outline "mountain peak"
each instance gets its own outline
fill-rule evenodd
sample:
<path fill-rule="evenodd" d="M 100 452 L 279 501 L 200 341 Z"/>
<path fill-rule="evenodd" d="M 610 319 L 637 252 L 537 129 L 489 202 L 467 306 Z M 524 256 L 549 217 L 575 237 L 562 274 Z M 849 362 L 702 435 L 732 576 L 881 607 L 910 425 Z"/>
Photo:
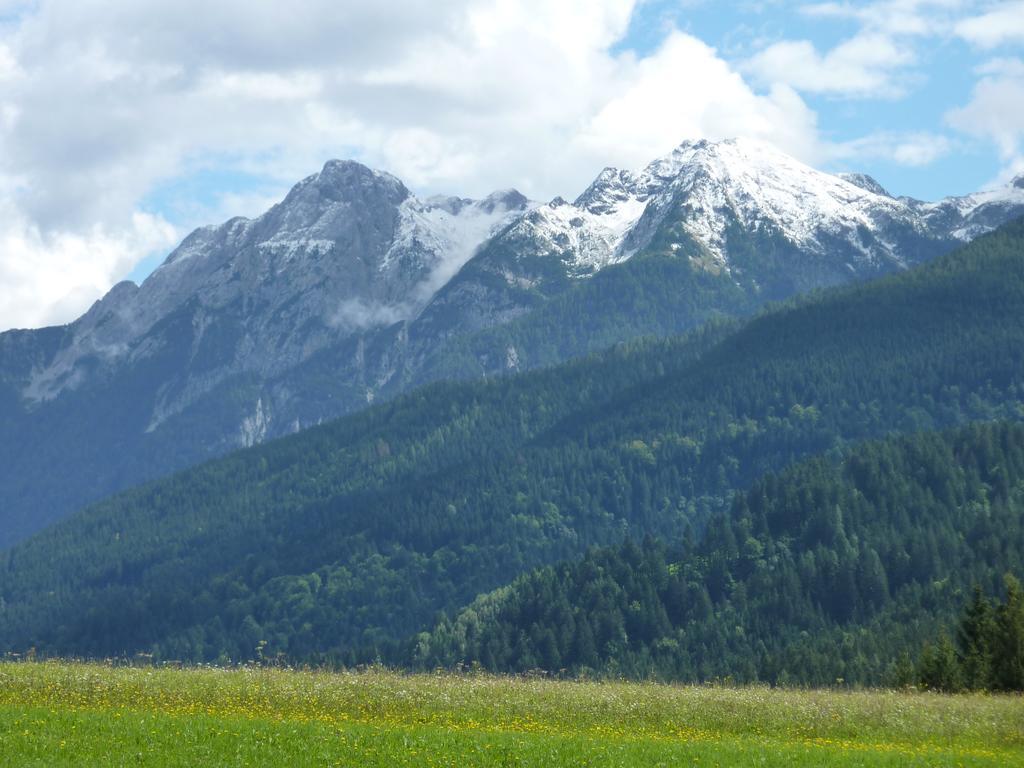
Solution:
<path fill-rule="evenodd" d="M 392 205 L 398 205 L 410 195 L 409 191 L 398 178 L 388 173 L 372 169 L 354 160 L 340 160 L 334 159 L 325 163 L 321 171 L 305 179 L 295 186 L 284 201 L 286 205 L 290 199 L 309 195 L 312 191 L 327 200 L 350 202 L 355 198 L 365 198 L 368 193 L 375 197 L 382 194 Z"/>
<path fill-rule="evenodd" d="M 595 214 L 607 213 L 635 193 L 636 179 L 632 173 L 612 167 L 606 167 L 583 193 L 579 195 L 574 204 L 578 207 L 584 208 Z"/>
<path fill-rule="evenodd" d="M 717 154 L 736 152 L 766 151 L 774 155 L 784 155 L 784 153 L 772 144 L 763 140 L 739 136 L 720 139 L 688 139 L 683 141 L 673 149 L 670 155 L 691 155 L 698 152 Z"/>
<path fill-rule="evenodd" d="M 358 162 L 349 160 L 331 160 L 325 164 L 320 172 L 310 176 L 296 184 L 281 203 L 256 220 L 257 236 L 265 240 L 294 239 L 298 237 L 333 241 L 341 237 L 344 229 L 361 243 L 366 235 L 377 242 L 371 250 L 379 252 L 394 230 L 399 206 L 411 197 L 411 193 L 399 179 L 390 174 L 372 169 Z"/>
<path fill-rule="evenodd" d="M 805 167 L 800 162 L 769 144 L 759 140 L 743 138 L 731 138 L 718 140 L 699 139 L 683 141 L 668 154 L 654 160 L 640 172 L 639 177 L 645 184 L 659 184 L 678 177 L 684 170 L 700 168 L 713 169 L 716 175 L 731 175 L 737 172 L 761 171 L 775 167 L 782 168 Z"/>
<path fill-rule="evenodd" d="M 855 172 L 849 172 L 836 174 L 839 178 L 864 190 L 883 197 L 893 197 L 880 183 L 871 176 L 867 174 Z"/>
<path fill-rule="evenodd" d="M 498 189 L 490 194 L 479 203 L 481 209 L 489 213 L 498 208 L 503 208 L 507 211 L 523 210 L 529 203 L 528 198 L 517 190 L 513 188 Z"/>
<path fill-rule="evenodd" d="M 135 297 L 139 290 L 139 286 L 131 280 L 125 280 L 116 284 L 100 299 L 96 301 L 79 321 L 87 323 L 91 320 L 97 320 L 106 313 L 117 309 Z"/>

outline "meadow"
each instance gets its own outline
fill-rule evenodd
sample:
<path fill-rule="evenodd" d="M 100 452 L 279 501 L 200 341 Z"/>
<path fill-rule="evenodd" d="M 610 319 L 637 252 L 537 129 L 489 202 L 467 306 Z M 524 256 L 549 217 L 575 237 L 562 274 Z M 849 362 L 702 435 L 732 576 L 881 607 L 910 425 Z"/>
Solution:
<path fill-rule="evenodd" d="M 257 668 L 230 669 L 122 667 L 96 664 L 11 662 L 0 664 L 0 766 L 558 766 L 735 766 L 999 766 L 1024 765 L 1024 697 L 982 695 L 948 696 L 915 692 L 815 690 L 783 690 L 613 682 L 565 682 L 536 678 L 507 678 L 484 675 L 406 675 L 380 670 L 340 673 Z"/>

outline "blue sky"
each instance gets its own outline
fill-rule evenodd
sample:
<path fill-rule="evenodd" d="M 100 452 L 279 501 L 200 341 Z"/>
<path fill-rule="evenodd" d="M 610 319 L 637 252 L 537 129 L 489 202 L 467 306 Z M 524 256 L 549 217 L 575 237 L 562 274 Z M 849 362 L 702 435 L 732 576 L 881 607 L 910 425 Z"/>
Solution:
<path fill-rule="evenodd" d="M 931 200 L 1005 181 L 1024 168 L 1024 0 L 867 0 L 860 2 L 637 0 L 294 0 L 286 4 L 223 0 L 0 0 L 0 329 L 70 322 L 121 278 L 143 279 L 193 227 L 239 215 L 256 216 L 331 157 L 349 157 L 398 175 L 416 192 L 480 196 L 512 185 L 535 199 L 576 196 L 605 165 L 639 168 L 685 139 L 746 136 L 766 141 L 814 166 L 828 171 L 863 170 L 894 192 Z"/>

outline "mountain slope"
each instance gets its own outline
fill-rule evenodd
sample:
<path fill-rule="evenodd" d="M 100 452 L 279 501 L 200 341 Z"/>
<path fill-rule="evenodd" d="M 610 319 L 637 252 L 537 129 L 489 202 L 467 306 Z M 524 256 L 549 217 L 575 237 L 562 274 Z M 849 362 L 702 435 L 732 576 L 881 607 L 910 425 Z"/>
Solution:
<path fill-rule="evenodd" d="M 590 552 L 583 560 L 539 571 L 480 599 L 415 642 L 406 661 L 426 667 L 481 664 L 487 669 L 505 673 L 541 669 L 577 673 L 587 669 L 647 678 L 653 676 L 677 680 L 725 679 L 822 686 L 840 679 L 856 685 L 883 685 L 901 653 L 915 653 L 965 603 L 973 583 L 994 589 L 1004 573 L 1024 570 L 1024 425 L 989 423 L 940 434 L 926 433 L 858 446 L 839 459 L 817 458 L 761 480 L 736 499 L 729 513 L 714 518 L 703 536 L 670 547 L 650 541 Z"/>
<path fill-rule="evenodd" d="M 952 228 L 924 203 L 894 199 L 869 187 L 813 170 L 765 146 L 744 141 L 688 142 L 638 173 L 606 169 L 573 204 L 559 199 L 540 207 L 510 189 L 477 201 L 458 198 L 417 199 L 397 178 L 353 163 L 332 161 L 257 220 L 237 219 L 193 233 L 142 286 L 121 283 L 79 320 L 63 328 L 0 333 L 0 546 L 8 545 L 89 502 L 131 485 L 255 443 L 297 431 L 432 381 L 486 376 L 558 363 L 632 337 L 683 333 L 716 316 L 746 316 L 765 304 L 802 291 L 875 276 L 926 260 L 1024 209 L 1015 187 L 978 197 L 974 203 L 947 201 L 960 217 Z M 57 469 L 63 482 L 48 482 Z"/>
<path fill-rule="evenodd" d="M 908 201 L 911 206 L 922 214 L 927 226 L 940 235 L 947 235 L 965 242 L 1006 221 L 1008 216 L 1019 215 L 1020 206 L 1024 204 L 1024 174 L 1013 179 L 1008 186 L 959 197 L 948 198 L 935 203 L 922 203 L 918 201 Z"/>
<path fill-rule="evenodd" d="M 88 501 L 125 486 L 352 409 L 351 401 L 331 408 L 332 395 L 351 391 L 350 400 L 366 404 L 365 386 L 336 361 L 342 356 L 350 368 L 359 356 L 365 330 L 411 317 L 494 230 L 531 204 L 512 190 L 479 201 L 451 198 L 416 199 L 396 178 L 350 162 L 329 162 L 321 172 L 299 183 L 281 203 L 256 220 L 233 219 L 221 226 L 196 230 L 140 287 L 122 282 L 75 323 L 63 328 L 0 334 L 0 468 L 0 489 L 5 500 L 0 546 L 11 543 Z M 45 480 L 59 466 L 65 481 L 58 486 Z"/>
<path fill-rule="evenodd" d="M 2 647 L 100 655 L 147 649 L 167 658 L 247 658 L 259 641 L 293 658 L 344 658 L 358 647 L 385 644 L 424 628 L 438 609 L 453 610 L 532 567 L 573 557 L 592 545 L 615 543 L 627 532 L 675 537 L 727 506 L 732 492 L 801 458 L 842 447 L 847 441 L 991 418 L 1019 419 L 1024 409 L 1024 220 L 929 264 L 899 275 L 805 299 L 765 314 L 732 333 L 726 325 L 684 340 L 650 343 L 540 372 L 479 383 L 430 387 L 334 423 L 218 461 L 106 501 L 7 552 L 0 575 Z"/>
<path fill-rule="evenodd" d="M 526 314 L 569 291 L 584 291 L 571 278 L 593 274 L 642 254 L 677 258 L 704 282 L 717 282 L 723 292 L 737 294 L 747 308 L 782 299 L 802 291 L 874 276 L 926 260 L 958 244 L 952 237 L 931 232 L 914 209 L 903 202 L 811 168 L 763 144 L 749 141 L 687 142 L 636 174 L 608 167 L 572 205 L 559 198 L 524 215 L 486 245 L 438 295 L 410 327 L 411 337 L 449 332 L 454 328 L 483 329 Z"/>

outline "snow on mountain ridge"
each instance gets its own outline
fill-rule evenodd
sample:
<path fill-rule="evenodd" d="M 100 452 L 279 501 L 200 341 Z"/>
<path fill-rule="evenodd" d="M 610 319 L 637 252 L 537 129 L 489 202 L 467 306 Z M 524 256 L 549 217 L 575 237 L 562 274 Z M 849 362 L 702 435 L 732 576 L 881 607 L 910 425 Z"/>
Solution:
<path fill-rule="evenodd" d="M 404 316 L 410 316 L 420 309 L 474 254 L 481 245 L 503 227 L 526 211 L 537 206 L 515 190 L 500 190 L 479 201 L 455 197 L 457 205 L 452 204 L 453 198 L 437 198 L 421 201 L 412 195 L 400 205 L 401 224 L 394 242 L 380 264 L 380 270 L 385 271 L 400 261 L 403 254 L 419 251 L 434 254 L 435 260 L 430 265 L 429 274 L 405 301 L 407 309 Z"/>
<path fill-rule="evenodd" d="M 283 200 L 255 219 L 235 218 L 222 225 L 197 228 L 137 289 L 112 291 L 71 327 L 71 340 L 44 368 L 36 370 L 22 393 L 31 401 L 48 400 L 81 383 L 84 375 L 75 367 L 86 358 L 99 358 L 109 364 L 151 354 L 152 346 L 140 343 L 160 320 L 182 310 L 194 314 L 198 345 L 209 323 L 201 318 L 219 313 L 244 311 L 247 341 L 225 365 L 271 370 L 287 367 L 330 342 L 342 330 L 352 331 L 411 318 L 496 230 L 532 205 L 515 190 L 501 190 L 480 201 L 460 199 L 458 205 L 438 205 L 416 199 L 397 178 L 350 161 L 328 161 L 320 172 L 298 182 Z M 297 346 L 292 338 L 299 326 L 314 329 L 303 344 Z"/>
<path fill-rule="evenodd" d="M 891 198 L 874 180 L 859 174 L 833 175 L 820 172 L 763 143 L 743 139 L 686 141 L 636 172 L 607 167 L 571 205 L 560 198 L 539 206 L 514 190 L 499 190 L 478 201 L 457 197 L 418 198 L 395 176 L 349 161 L 332 160 L 293 187 L 282 201 L 255 219 L 238 218 L 195 230 L 138 289 L 113 291 L 71 327 L 71 341 L 34 375 L 23 393 L 32 401 L 48 399 L 83 380 L 77 363 L 89 357 L 107 362 L 149 354 L 153 346 L 139 343 L 159 321 L 183 310 L 194 314 L 197 351 L 212 316 L 225 311 L 247 314 L 233 320 L 245 328 L 245 343 L 225 365 L 276 370 L 305 358 L 340 335 L 416 318 L 460 269 L 496 237 L 505 244 L 502 259 L 556 258 L 565 277 L 582 278 L 628 259 L 660 237 L 662 246 L 676 251 L 687 238 L 705 254 L 689 257 L 705 269 L 733 271 L 729 238 L 741 231 L 786 242 L 790 259 L 801 253 L 803 262 L 781 262 L 771 269 L 798 271 L 811 255 L 814 269 L 860 271 L 867 273 L 908 263 L 904 253 L 922 253 L 928 242 L 969 239 L 1002 223 L 1016 210 L 1024 211 L 1024 178 L 999 189 L 931 203 Z M 539 274 L 519 274 L 504 265 L 496 270 L 514 283 L 530 284 Z"/>
<path fill-rule="evenodd" d="M 636 172 L 606 167 L 569 208 L 560 202 L 544 205 L 527 218 L 537 237 L 547 240 L 575 275 L 582 276 L 627 259 L 647 245 L 671 211 L 684 208 L 683 229 L 725 269 L 730 269 L 726 233 L 732 218 L 751 231 L 771 224 L 798 248 L 824 251 L 835 237 L 849 242 L 863 260 L 900 259 L 895 248 L 876 242 L 874 252 L 850 234 L 864 228 L 877 231 L 881 224 L 894 220 L 912 229 L 921 229 L 908 205 L 853 181 L 816 170 L 764 143 L 743 139 L 687 141 Z"/>
<path fill-rule="evenodd" d="M 853 172 L 845 172 L 836 174 L 840 178 L 865 190 L 884 197 L 893 197 L 879 182 L 868 174 Z"/>
<path fill-rule="evenodd" d="M 916 203 L 918 210 L 929 225 L 943 230 L 950 236 L 962 242 L 966 242 L 992 229 L 994 224 L 1016 209 L 1024 209 L 1024 173 L 1003 185 L 963 196 L 949 197 L 933 203 Z"/>
<path fill-rule="evenodd" d="M 273 274 L 309 268 L 292 262 L 317 262 L 339 249 L 359 251 L 365 242 L 338 242 L 338 222 L 364 213 L 359 207 L 392 209 L 394 218 L 390 232 L 378 248 L 379 254 L 360 253 L 356 256 L 375 272 L 382 287 L 375 298 L 392 303 L 389 311 L 375 314 L 402 319 L 416 312 L 434 291 L 472 256 L 476 248 L 512 217 L 533 205 L 516 190 L 501 190 L 480 201 L 463 198 L 436 197 L 423 201 L 411 194 L 398 178 L 351 161 L 328 160 L 322 171 L 297 182 L 284 200 L 256 219 L 235 218 L 222 225 L 201 228 L 190 235 L 141 287 L 149 305 L 167 305 L 152 293 L 164 298 L 175 292 L 159 290 L 165 282 L 189 282 L 179 275 L 165 275 L 166 267 L 191 261 L 195 256 L 216 257 L 216 240 L 233 250 L 249 252 L 251 260 L 267 259 L 274 263 Z M 421 278 L 410 293 L 407 278 L 412 274 Z"/>
<path fill-rule="evenodd" d="M 628 259 L 632 255 L 621 248 L 629 232 L 643 214 L 647 204 L 647 196 L 638 190 L 636 177 L 630 172 L 607 166 L 572 204 L 560 197 L 535 208 L 512 225 L 509 232 L 510 236 L 519 240 L 530 239 L 535 242 L 531 252 L 555 254 L 560 258 L 572 277 L 582 278 L 608 266 Z"/>
<path fill-rule="evenodd" d="M 649 193 L 674 196 L 676 202 L 683 202 L 689 214 L 683 227 L 722 264 L 728 266 L 725 232 L 729 224 L 727 212 L 735 216 L 741 226 L 752 229 L 767 223 L 775 225 L 787 239 L 800 248 L 819 250 L 823 248 L 822 233 L 833 235 L 861 227 L 877 229 L 880 218 L 895 219 L 913 225 L 914 214 L 905 204 L 862 188 L 841 178 L 814 169 L 764 143 L 747 140 L 727 140 L 718 142 L 685 142 L 669 155 L 652 163 L 639 175 L 640 183 Z"/>

